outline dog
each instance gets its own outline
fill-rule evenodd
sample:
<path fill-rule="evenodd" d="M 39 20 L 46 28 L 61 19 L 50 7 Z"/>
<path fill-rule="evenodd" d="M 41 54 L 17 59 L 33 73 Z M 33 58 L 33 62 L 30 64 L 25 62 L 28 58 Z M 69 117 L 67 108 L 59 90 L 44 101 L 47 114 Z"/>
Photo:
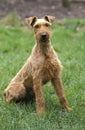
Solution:
<path fill-rule="evenodd" d="M 63 107 L 69 111 L 73 109 L 68 105 L 68 104 L 63 88 L 61 77 L 62 66 L 60 61 L 58 57 L 51 44 L 51 27 L 53 20 L 54 22 L 55 17 L 46 15 L 42 18 L 38 18 L 35 16 L 27 18 L 26 21 L 30 24 L 34 31 L 35 37 L 35 44 L 32 50 L 32 52 L 30 56 L 27 60 L 23 67 L 20 70 L 12 80 L 6 89 L 5 88 L 4 94 L 6 98 L 6 101 L 9 102 L 13 101 L 14 99 L 17 100 L 24 97 L 28 88 L 32 88 L 33 92 L 35 96 L 36 104 L 36 109 L 38 114 L 41 114 L 45 112 L 45 103 L 43 95 L 42 86 L 43 85 L 47 83 L 49 81 L 51 81 L 54 87 L 56 93 L 59 99 L 60 103 Z M 29 97 L 29 94 L 28 95 Z"/>

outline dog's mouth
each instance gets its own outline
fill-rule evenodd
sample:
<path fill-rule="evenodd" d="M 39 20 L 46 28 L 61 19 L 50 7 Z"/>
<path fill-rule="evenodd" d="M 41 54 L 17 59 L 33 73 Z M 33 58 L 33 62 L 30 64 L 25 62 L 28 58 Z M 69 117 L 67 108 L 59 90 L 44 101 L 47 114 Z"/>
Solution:
<path fill-rule="evenodd" d="M 40 43 L 48 43 L 49 42 L 49 38 L 47 33 L 46 32 L 42 32 L 40 38 Z"/>
<path fill-rule="evenodd" d="M 40 43 L 48 43 L 49 41 L 49 39 L 47 38 L 42 38 L 41 36 Z"/>
<path fill-rule="evenodd" d="M 50 42 L 50 34 L 47 32 L 39 32 L 41 33 L 37 33 L 35 34 L 37 42 L 41 44 L 46 44 Z"/>

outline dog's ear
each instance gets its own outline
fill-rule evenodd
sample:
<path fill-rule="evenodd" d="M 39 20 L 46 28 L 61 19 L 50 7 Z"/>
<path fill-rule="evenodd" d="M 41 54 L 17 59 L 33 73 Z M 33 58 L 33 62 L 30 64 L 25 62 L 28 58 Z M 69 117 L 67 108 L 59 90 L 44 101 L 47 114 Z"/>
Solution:
<path fill-rule="evenodd" d="M 45 15 L 44 18 L 45 20 L 51 23 L 56 19 L 54 18 L 56 17 L 52 16 Z"/>
<path fill-rule="evenodd" d="M 27 18 L 26 19 L 27 23 L 29 23 L 33 28 L 33 26 L 37 20 L 37 17 L 35 16 Z"/>

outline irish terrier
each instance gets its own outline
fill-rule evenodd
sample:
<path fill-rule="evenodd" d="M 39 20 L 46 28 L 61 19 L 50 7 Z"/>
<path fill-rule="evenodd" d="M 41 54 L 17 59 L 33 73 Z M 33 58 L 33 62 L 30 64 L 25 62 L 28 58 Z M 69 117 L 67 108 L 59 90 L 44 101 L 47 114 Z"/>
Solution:
<path fill-rule="evenodd" d="M 29 58 L 28 58 L 26 63 L 12 80 L 7 88 L 5 89 L 4 94 L 6 97 L 7 102 L 10 102 L 14 100 L 14 99 L 16 100 L 19 98 L 23 98 L 25 95 L 28 88 L 32 89 L 35 95 L 37 112 L 39 113 L 39 114 L 44 112 L 45 110 L 45 106 L 43 94 L 42 87 L 42 85 L 48 82 L 49 81 L 51 81 L 53 85 L 57 95 L 58 95 L 59 99 L 60 102 L 63 107 L 70 111 L 71 110 L 66 99 L 62 85 L 61 74 L 62 66 L 60 61 L 58 58 L 58 57 L 51 44 L 51 25 L 54 20 L 54 17 L 52 16 L 45 16 L 41 19 L 38 19 L 38 18 L 34 16 L 27 19 L 27 22 L 33 27 L 35 35 L 36 43 Z"/>

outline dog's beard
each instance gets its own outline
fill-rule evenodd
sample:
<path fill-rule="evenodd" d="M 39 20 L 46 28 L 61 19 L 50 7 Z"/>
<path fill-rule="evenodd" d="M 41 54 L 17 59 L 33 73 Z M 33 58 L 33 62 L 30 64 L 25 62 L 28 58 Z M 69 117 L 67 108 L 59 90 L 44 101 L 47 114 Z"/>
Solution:
<path fill-rule="evenodd" d="M 45 44 L 49 43 L 49 39 L 47 38 L 40 38 L 39 43 L 41 43 Z"/>
<path fill-rule="evenodd" d="M 38 33 L 36 33 L 35 37 L 37 41 L 37 43 L 42 44 L 46 44 L 50 42 L 50 35 L 48 35 L 48 32 L 46 37 L 42 37 L 40 32 L 40 34 Z"/>

